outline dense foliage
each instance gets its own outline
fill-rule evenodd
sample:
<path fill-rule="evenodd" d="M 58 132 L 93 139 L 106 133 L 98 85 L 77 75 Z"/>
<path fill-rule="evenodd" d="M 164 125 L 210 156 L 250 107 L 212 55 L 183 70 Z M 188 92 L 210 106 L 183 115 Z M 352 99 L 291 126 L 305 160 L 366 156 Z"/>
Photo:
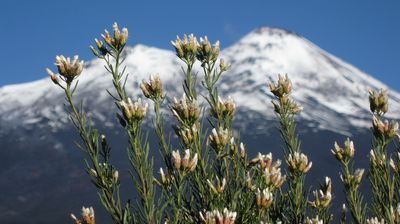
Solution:
<path fill-rule="evenodd" d="M 65 92 L 69 116 L 81 138 L 80 147 L 87 153 L 86 171 L 92 182 L 98 189 L 101 202 L 115 223 L 204 223 L 208 224 L 259 223 L 329 223 L 333 221 L 361 223 L 400 223 L 400 153 L 390 155 L 387 149 L 389 144 L 395 143 L 398 152 L 398 124 L 383 119 L 388 109 L 388 97 L 385 91 L 370 91 L 370 107 L 372 114 L 372 128 L 373 138 L 368 176 L 373 197 L 367 205 L 359 189 L 366 173 L 365 169 L 354 169 L 355 144 L 348 138 L 342 147 L 335 142 L 332 152 L 339 163 L 347 201 L 340 216 L 334 218 L 330 211 L 333 202 L 332 183 L 329 177 L 324 178 L 319 188 L 311 192 L 304 182 L 313 164 L 302 151 L 299 137 L 296 133 L 296 116 L 303 109 L 291 98 L 292 84 L 288 76 L 279 76 L 278 82 L 269 84 L 271 93 L 275 96 L 272 105 L 279 121 L 279 129 L 283 143 L 285 170 L 280 159 L 273 159 L 272 153 L 260 154 L 255 158 L 248 158 L 246 146 L 237 135 L 232 125 L 236 111 L 236 104 L 232 98 L 223 99 L 219 94 L 217 86 L 219 79 L 230 68 L 219 56 L 219 41 L 212 45 L 206 36 L 198 41 L 193 35 L 185 36 L 172 42 L 177 56 L 182 62 L 182 71 L 184 78 L 182 98 L 171 100 L 163 90 L 162 81 L 158 75 L 152 75 L 148 81 L 143 81 L 140 87 L 144 96 L 149 100 L 154 111 L 153 126 L 159 141 L 157 145 L 148 141 L 146 132 L 141 129 L 149 109 L 148 103 L 140 99 L 132 100 L 125 88 L 128 78 L 124 64 L 124 48 L 128 39 L 128 31 L 125 27 L 121 31 L 115 23 L 112 35 L 106 31 L 101 40 L 95 40 L 97 47 L 90 47 L 95 56 L 104 62 L 105 68 L 110 75 L 114 88 L 108 92 L 116 105 L 118 119 L 128 138 L 127 156 L 131 165 L 131 175 L 139 201 L 124 200 L 120 193 L 120 181 L 118 169 L 110 161 L 110 147 L 105 136 L 92 126 L 90 118 L 82 103 L 76 104 L 73 96 L 78 85 L 77 79 L 83 69 L 83 62 L 76 56 L 72 59 L 61 56 L 56 56 L 57 75 L 47 68 L 52 81 Z M 179 144 L 170 143 L 170 130 L 165 130 L 162 107 L 168 107 L 176 120 L 173 132 L 179 138 Z M 83 208 L 81 218 L 71 215 L 76 224 L 95 224 L 94 208 Z M 158 148 L 163 160 L 163 168 L 155 168 L 150 152 Z M 197 83 L 199 79 L 206 94 L 200 96 Z M 194 72 L 194 66 L 199 66 L 200 74 Z M 159 175 L 154 171 L 159 169 Z M 198 102 L 205 102 L 204 106 Z"/>

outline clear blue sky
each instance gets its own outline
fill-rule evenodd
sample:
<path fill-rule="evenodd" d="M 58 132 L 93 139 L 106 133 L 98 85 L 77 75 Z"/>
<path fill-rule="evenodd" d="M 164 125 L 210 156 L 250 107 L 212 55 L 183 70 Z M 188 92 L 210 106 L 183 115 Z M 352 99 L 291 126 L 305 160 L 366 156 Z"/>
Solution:
<path fill-rule="evenodd" d="M 92 44 L 94 38 L 99 36 L 105 28 L 111 29 L 112 22 L 116 21 L 122 26 L 128 26 L 130 33 L 130 44 L 140 43 L 167 49 L 172 49 L 169 43 L 177 34 L 192 33 L 199 35 L 208 35 L 212 40 L 219 39 L 224 47 L 229 46 L 251 30 L 263 26 L 280 27 L 294 31 L 310 40 L 322 48 L 356 66 L 394 88 L 400 91 L 400 75 L 398 67 L 400 63 L 400 1 L 396 0 L 379 1 L 375 0 L 299 0 L 295 1 L 283 0 L 240 0 L 220 1 L 216 0 L 186 1 L 163 0 L 155 1 L 112 1 L 71 0 L 65 1 L 2 0 L 0 7 L 0 21 L 1 65 L 0 86 L 34 80 L 45 77 L 44 67 L 52 66 L 55 54 L 73 55 L 78 54 L 87 61 L 92 58 L 88 45 Z"/>

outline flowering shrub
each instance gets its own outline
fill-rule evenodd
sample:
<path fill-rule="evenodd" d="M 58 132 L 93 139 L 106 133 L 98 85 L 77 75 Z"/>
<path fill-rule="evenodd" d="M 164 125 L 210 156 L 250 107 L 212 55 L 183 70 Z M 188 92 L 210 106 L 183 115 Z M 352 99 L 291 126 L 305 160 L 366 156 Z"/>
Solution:
<path fill-rule="evenodd" d="M 344 186 L 347 201 L 343 206 L 341 217 L 334 218 L 330 211 L 333 202 L 332 183 L 330 177 L 325 177 L 319 188 L 313 191 L 305 185 L 305 179 L 313 164 L 302 150 L 296 130 L 295 116 L 303 110 L 291 97 L 292 84 L 288 76 L 279 76 L 278 82 L 269 84 L 271 93 L 275 96 L 272 104 L 280 125 L 279 129 L 284 145 L 284 161 L 288 169 L 281 168 L 282 162 L 271 154 L 259 154 L 254 158 L 248 158 L 246 146 L 235 133 L 232 125 L 236 111 L 236 104 L 232 98 L 222 99 L 218 92 L 217 84 L 221 76 L 231 67 L 219 58 L 219 41 L 212 45 L 206 36 L 198 41 L 194 35 L 185 36 L 172 42 L 177 56 L 183 63 L 182 69 L 184 78 L 183 97 L 166 102 L 167 96 L 163 89 L 162 81 L 158 75 L 151 75 L 148 81 L 144 80 L 139 87 L 150 103 L 155 115 L 153 123 L 163 161 L 163 167 L 155 168 L 149 150 L 158 146 L 149 142 L 143 133 L 142 124 L 149 110 L 149 104 L 143 99 L 132 100 L 125 88 L 127 76 L 125 72 L 123 51 L 128 39 L 128 30 L 124 27 L 121 32 L 115 23 L 112 36 L 107 30 L 100 40 L 95 39 L 96 46 L 91 48 L 94 55 L 105 62 L 105 68 L 111 76 L 114 88 L 109 94 L 115 102 L 119 121 L 127 135 L 128 151 L 127 155 L 131 165 L 131 171 L 138 200 L 124 202 L 120 194 L 119 170 L 110 162 L 110 147 L 105 136 L 93 127 L 83 105 L 74 103 L 74 93 L 78 85 L 77 79 L 83 70 L 83 62 L 76 56 L 72 59 L 61 56 L 56 57 L 57 74 L 47 69 L 52 81 L 65 92 L 70 118 L 81 138 L 80 146 L 87 154 L 86 171 L 92 182 L 98 189 L 101 202 L 115 223 L 194 223 L 217 224 L 250 223 L 328 223 L 334 220 L 344 223 L 351 220 L 356 223 L 400 223 L 400 152 L 395 156 L 388 155 L 387 146 L 399 138 L 398 123 L 383 118 L 388 109 L 388 99 L 386 91 L 370 91 L 369 101 L 373 119 L 372 126 L 373 140 L 370 155 L 371 161 L 368 176 L 373 198 L 366 204 L 359 189 L 366 173 L 365 169 L 354 169 L 355 146 L 349 138 L 342 146 L 335 142 L 332 153 L 339 163 L 342 170 L 340 176 Z M 176 120 L 174 130 L 180 143 L 176 146 L 168 140 L 161 109 L 166 103 Z M 82 207 L 82 218 L 70 215 L 76 224 L 95 224 L 94 209 Z M 200 99 L 196 83 L 199 78 L 206 92 L 205 99 L 207 106 L 199 106 Z M 201 66 L 202 76 L 198 78 L 193 69 L 197 61 Z M 206 118 L 212 130 L 207 131 L 202 122 Z"/>

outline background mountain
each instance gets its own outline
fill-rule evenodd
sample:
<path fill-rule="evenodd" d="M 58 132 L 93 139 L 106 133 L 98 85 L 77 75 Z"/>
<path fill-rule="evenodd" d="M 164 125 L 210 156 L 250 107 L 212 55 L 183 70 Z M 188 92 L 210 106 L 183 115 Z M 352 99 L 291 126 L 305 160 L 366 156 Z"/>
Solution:
<path fill-rule="evenodd" d="M 218 87 L 223 97 L 232 96 L 237 104 L 238 112 L 235 122 L 238 130 L 252 155 L 259 151 L 264 153 L 273 152 L 275 158 L 282 157 L 280 146 L 281 142 L 276 127 L 275 115 L 271 105 L 272 96 L 269 92 L 266 84 L 277 79 L 278 74 L 288 74 L 294 85 L 294 98 L 304 107 L 304 111 L 300 114 L 298 130 L 303 141 L 303 148 L 310 156 L 314 164 L 309 180 L 314 186 L 318 186 L 324 175 L 332 176 L 337 195 L 335 203 L 340 204 L 343 199 L 340 194 L 342 187 L 338 178 L 339 169 L 330 151 L 334 141 L 342 142 L 346 136 L 353 136 L 357 149 L 359 166 L 366 166 L 371 138 L 368 131 L 371 121 L 368 102 L 368 89 L 389 88 L 382 83 L 349 64 L 324 51 L 299 35 L 285 30 L 272 28 L 260 28 L 248 34 L 235 44 L 221 51 L 221 57 L 232 64 L 231 70 L 222 77 Z M 5 223 L 40 223 L 69 222 L 69 212 L 79 213 L 81 205 L 94 205 L 99 218 L 104 217 L 104 212 L 98 202 L 96 193 L 83 169 L 83 153 L 77 149 L 72 140 L 78 140 L 78 136 L 74 131 L 64 110 L 64 97 L 60 89 L 55 87 L 48 78 L 32 82 L 5 86 L 0 88 L 0 168 L 0 188 L 2 192 L 0 199 L 0 222 Z M 114 103 L 105 90 L 112 89 L 111 77 L 106 72 L 101 61 L 96 59 L 86 63 L 84 71 L 80 78 L 77 98 L 84 99 L 85 109 L 91 113 L 95 127 L 109 136 L 113 150 L 113 158 L 123 175 L 123 191 L 132 198 L 134 194 L 131 190 L 133 185 L 127 176 L 128 163 L 126 157 L 126 139 L 116 120 Z M 140 95 L 139 82 L 143 79 L 147 79 L 150 74 L 159 73 L 169 98 L 182 96 L 181 84 L 180 62 L 172 51 L 159 49 L 138 44 L 126 49 L 126 63 L 130 76 L 127 88 L 134 98 Z M 390 95 L 389 102 L 391 111 L 387 116 L 392 119 L 400 119 L 400 93 L 389 89 Z M 166 114 L 166 119 L 173 125 L 174 119 Z M 158 151 L 154 142 L 153 154 L 158 157 Z M 151 124 L 151 114 L 147 119 L 147 124 Z"/>

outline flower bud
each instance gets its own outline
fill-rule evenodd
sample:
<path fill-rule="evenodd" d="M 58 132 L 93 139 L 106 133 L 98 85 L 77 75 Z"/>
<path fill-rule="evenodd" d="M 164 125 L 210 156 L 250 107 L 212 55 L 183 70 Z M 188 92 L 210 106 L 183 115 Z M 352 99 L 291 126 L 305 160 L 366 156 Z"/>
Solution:
<path fill-rule="evenodd" d="M 262 191 L 259 190 L 261 189 L 257 189 L 256 198 L 256 204 L 260 207 L 266 209 L 270 207 L 271 207 L 273 200 L 273 195 L 271 191 L 267 188 Z"/>
<path fill-rule="evenodd" d="M 185 152 L 183 159 L 182 159 L 178 150 L 174 151 L 172 151 L 172 157 L 173 163 L 175 167 L 177 170 L 181 170 L 194 171 L 197 165 L 198 161 L 198 155 L 196 152 L 192 158 L 191 159 L 191 154 L 189 149 L 186 149 Z"/>
<path fill-rule="evenodd" d="M 396 208 L 391 207 L 390 210 L 390 214 L 391 212 L 392 219 L 394 222 L 395 223 L 400 223 L 400 203 L 398 203 L 396 207 Z"/>
<path fill-rule="evenodd" d="M 377 114 L 385 114 L 388 110 L 388 97 L 387 90 L 382 90 L 382 89 L 378 92 L 373 90 L 369 90 L 369 97 L 370 109 L 372 113 Z"/>
<path fill-rule="evenodd" d="M 283 76 L 279 75 L 279 78 L 277 84 L 272 84 L 274 83 L 269 84 L 270 91 L 276 96 L 279 98 L 280 98 L 286 95 L 290 95 L 290 94 L 292 90 L 292 84 L 290 80 L 287 75 Z"/>
<path fill-rule="evenodd" d="M 56 61 L 55 65 L 56 65 L 60 76 L 62 80 L 66 82 L 68 84 L 72 83 L 73 80 L 80 75 L 83 70 L 83 66 L 84 62 L 79 60 L 78 56 L 74 56 L 73 60 L 71 60 L 68 56 L 67 58 L 61 55 L 62 56 L 56 56 Z M 55 84 L 59 85 L 59 81 L 57 75 L 53 73 L 50 69 L 47 68 L 46 70 L 51 79 Z"/>
<path fill-rule="evenodd" d="M 231 120 L 235 114 L 236 110 L 236 105 L 231 97 L 229 96 L 227 100 L 224 102 L 219 96 L 218 98 L 218 102 L 214 108 L 212 108 L 211 113 L 216 119 L 221 118 L 223 118 Z"/>
<path fill-rule="evenodd" d="M 353 140 L 352 142 L 348 137 L 344 143 L 344 148 L 342 148 L 339 146 L 337 142 L 335 142 L 334 147 L 335 148 L 331 150 L 332 153 L 339 161 L 344 162 L 348 161 L 354 157 L 355 151 Z"/>
<path fill-rule="evenodd" d="M 223 150 L 229 143 L 231 137 L 230 136 L 228 129 L 218 129 L 218 132 L 214 127 L 212 130 L 212 134 L 210 135 L 208 139 L 211 146 L 216 152 L 219 152 Z"/>
<path fill-rule="evenodd" d="M 223 59 L 220 59 L 219 67 L 221 72 L 225 72 L 225 71 L 229 70 L 230 66 L 228 63 L 227 65 Z"/>
<path fill-rule="evenodd" d="M 331 180 L 329 177 L 325 177 L 325 181 L 321 186 L 319 191 L 313 191 L 314 199 L 315 197 L 314 201 L 310 202 L 309 202 L 312 207 L 317 208 L 326 208 L 330 205 L 332 198 L 332 187 Z M 318 194 L 319 192 L 320 196 Z"/>
<path fill-rule="evenodd" d="M 215 194 L 219 194 L 223 193 L 224 190 L 226 185 L 226 179 L 224 178 L 223 177 L 222 181 L 217 177 L 216 176 L 216 181 L 215 185 L 208 179 L 207 178 L 207 183 L 211 189 Z"/>
<path fill-rule="evenodd" d="M 375 153 L 375 151 L 371 149 L 370 152 L 370 157 L 371 165 L 374 167 L 380 166 L 384 166 L 386 163 L 386 155 L 384 154 L 379 153 Z"/>
<path fill-rule="evenodd" d="M 316 217 L 312 218 L 306 217 L 305 222 L 303 223 L 308 224 L 324 224 L 323 220 L 318 217 L 318 214 Z"/>
<path fill-rule="evenodd" d="M 112 49 L 117 51 L 121 51 L 124 47 L 125 46 L 128 39 L 128 29 L 123 27 L 122 32 L 120 31 L 117 23 L 113 23 L 113 29 L 114 33 L 112 38 L 110 34 L 106 29 L 104 34 L 102 34 L 103 39 L 106 44 Z M 109 52 L 102 43 L 96 40 L 96 44 L 101 52 L 103 56 L 107 53 Z"/>
<path fill-rule="evenodd" d="M 242 141 L 239 146 L 240 150 L 240 154 L 241 158 L 245 158 L 247 153 L 246 154 L 246 149 Z"/>
<path fill-rule="evenodd" d="M 398 132 L 399 128 L 399 124 L 398 123 L 394 121 L 390 121 L 390 122 L 387 120 L 383 121 L 378 118 L 375 116 L 374 115 L 373 121 L 373 125 L 372 129 L 375 136 L 387 139 L 391 139 L 395 137 L 399 134 Z"/>
<path fill-rule="evenodd" d="M 214 64 L 217 59 L 219 55 L 220 47 L 219 41 L 217 41 L 212 47 L 206 35 L 204 38 L 200 38 L 200 44 L 198 48 L 197 57 L 197 58 L 202 64 L 203 67 L 206 63 Z"/>
<path fill-rule="evenodd" d="M 118 183 L 119 179 L 119 173 L 116 169 L 113 174 L 113 179 L 114 183 Z"/>
<path fill-rule="evenodd" d="M 161 184 L 165 186 L 170 184 L 171 183 L 171 179 L 173 177 L 169 175 L 164 173 L 164 171 L 161 167 L 159 171 L 161 178 Z"/>
<path fill-rule="evenodd" d="M 400 173 L 400 154 L 398 151 L 397 156 L 398 157 L 394 160 L 391 158 L 389 163 L 395 173 Z"/>
<path fill-rule="evenodd" d="M 290 171 L 293 172 L 297 172 L 306 173 L 310 170 L 312 166 L 312 162 L 310 161 L 309 163 L 308 158 L 305 154 L 301 153 L 295 152 L 293 154 L 289 154 L 287 162 L 289 166 Z"/>
<path fill-rule="evenodd" d="M 200 212 L 200 217 L 204 224 L 234 224 L 238 213 L 229 211 L 227 208 L 224 208 L 223 212 L 221 214 L 221 212 L 217 210 L 209 211 L 205 212 L 205 214 L 202 212 Z"/>
<path fill-rule="evenodd" d="M 171 107 L 171 111 L 181 124 L 185 124 L 188 126 L 192 126 L 199 119 L 200 113 L 200 108 L 199 108 L 196 100 L 192 100 L 188 99 L 184 94 L 182 98 L 179 102 L 176 98 L 174 98 L 174 102 Z"/>
<path fill-rule="evenodd" d="M 128 97 L 127 102 L 123 101 L 123 100 L 119 102 L 119 105 L 121 109 L 123 116 L 125 120 L 128 124 L 132 124 L 137 122 L 141 122 L 144 118 L 147 112 L 148 107 L 148 103 L 143 103 L 140 98 L 135 102 L 134 102 L 129 98 Z"/>
<path fill-rule="evenodd" d="M 361 182 L 363 175 L 365 171 L 364 169 L 356 169 L 354 173 L 355 174 L 350 174 L 347 176 L 345 176 L 341 175 L 341 177 L 342 181 L 347 188 L 352 188 L 357 189 L 359 186 Z"/>
<path fill-rule="evenodd" d="M 178 35 L 176 41 L 171 41 L 171 43 L 174 47 L 176 52 L 176 55 L 187 64 L 193 64 L 195 61 L 198 48 L 198 43 L 196 37 L 195 38 L 193 34 L 188 35 L 190 36 L 184 35 L 184 36 L 183 40 L 181 40 Z"/>
<path fill-rule="evenodd" d="M 75 224 L 95 224 L 95 220 L 94 209 L 91 207 L 88 208 L 82 207 L 82 219 L 78 219 L 74 214 L 71 214 L 71 218 L 74 220 Z"/>
<path fill-rule="evenodd" d="M 376 217 L 372 217 L 374 218 L 370 218 L 366 220 L 366 224 L 385 224 L 385 220 L 383 218 L 380 220 Z"/>
<path fill-rule="evenodd" d="M 165 97 L 163 92 L 162 83 L 159 75 L 158 74 L 154 76 L 152 75 L 151 74 L 149 82 L 146 82 L 144 79 L 142 82 L 140 86 L 140 87 L 142 91 L 145 96 L 146 97 L 153 100 L 163 99 Z"/>

